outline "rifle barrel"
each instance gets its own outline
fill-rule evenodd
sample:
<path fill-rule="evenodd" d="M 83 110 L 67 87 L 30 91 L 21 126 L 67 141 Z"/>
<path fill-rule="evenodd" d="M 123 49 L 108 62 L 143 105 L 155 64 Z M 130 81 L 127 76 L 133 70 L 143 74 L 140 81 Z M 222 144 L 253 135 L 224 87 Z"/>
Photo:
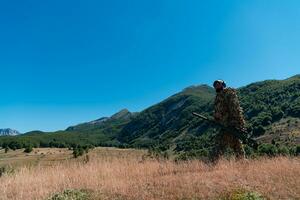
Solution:
<path fill-rule="evenodd" d="M 192 114 L 205 120 L 209 120 L 208 121 L 210 120 L 206 117 L 202 115 L 195 112 L 192 113 Z"/>
<path fill-rule="evenodd" d="M 253 139 L 249 137 L 248 136 L 248 132 L 241 130 L 238 129 L 234 127 L 226 127 L 223 125 L 202 115 L 195 112 L 192 113 L 192 114 L 202 119 L 206 120 L 223 129 L 224 129 L 230 133 L 231 133 L 236 137 L 240 139 L 244 144 L 248 144 L 248 145 L 253 147 L 253 148 L 257 149 L 258 145 L 258 143 Z"/>

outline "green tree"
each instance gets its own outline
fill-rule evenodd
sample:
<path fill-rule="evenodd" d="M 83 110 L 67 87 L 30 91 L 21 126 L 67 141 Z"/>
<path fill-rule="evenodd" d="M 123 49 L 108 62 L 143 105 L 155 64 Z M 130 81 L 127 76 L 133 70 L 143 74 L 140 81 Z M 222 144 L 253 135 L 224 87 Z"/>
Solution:
<path fill-rule="evenodd" d="M 83 155 L 86 151 L 85 152 L 84 148 L 80 147 L 75 147 L 73 150 L 73 154 L 74 158 L 76 158 Z"/>
<path fill-rule="evenodd" d="M 24 152 L 26 153 L 30 153 L 34 150 L 33 149 L 32 145 L 28 145 L 25 149 Z"/>

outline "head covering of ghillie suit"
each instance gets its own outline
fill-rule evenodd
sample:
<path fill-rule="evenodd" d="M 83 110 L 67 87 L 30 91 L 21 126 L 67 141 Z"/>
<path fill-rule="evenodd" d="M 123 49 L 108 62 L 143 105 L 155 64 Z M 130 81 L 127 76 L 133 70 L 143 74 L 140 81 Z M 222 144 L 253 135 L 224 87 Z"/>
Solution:
<path fill-rule="evenodd" d="M 235 89 L 226 87 L 226 83 L 222 80 L 217 80 L 213 83 L 214 89 L 215 87 L 217 93 L 214 104 L 215 111 L 214 112 L 214 119 L 221 124 L 226 127 L 234 127 L 238 129 L 245 130 L 245 123 L 242 110 L 240 106 L 239 100 Z M 236 157 L 240 158 L 244 157 L 244 152 L 243 147 L 241 141 L 232 134 L 221 129 L 216 139 L 216 157 L 222 156 L 229 147 L 235 152 Z"/>

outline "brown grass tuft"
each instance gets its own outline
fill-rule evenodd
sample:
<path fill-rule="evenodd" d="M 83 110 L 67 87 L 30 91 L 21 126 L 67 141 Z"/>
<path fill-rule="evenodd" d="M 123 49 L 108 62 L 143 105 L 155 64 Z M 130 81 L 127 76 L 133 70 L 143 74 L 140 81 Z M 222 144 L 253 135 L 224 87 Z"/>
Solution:
<path fill-rule="evenodd" d="M 143 199 L 147 200 L 154 199 L 214 199 L 226 192 L 241 188 L 251 191 L 255 191 L 271 199 L 300 199 L 300 158 L 294 158 L 280 157 L 271 159 L 263 158 L 257 160 L 239 161 L 230 161 L 222 160 L 214 166 L 210 166 L 199 161 L 193 161 L 177 163 L 170 161 L 142 160 L 138 157 L 130 156 L 119 156 L 123 154 L 118 152 L 117 156 L 103 156 L 99 157 L 93 152 L 90 156 L 90 162 L 86 164 L 79 162 L 71 161 L 50 166 L 39 166 L 32 168 L 23 167 L 13 175 L 0 177 L 0 199 L 13 199 L 18 200 L 45 199 L 55 193 L 64 191 L 66 189 L 84 189 L 92 191 L 95 199 Z"/>

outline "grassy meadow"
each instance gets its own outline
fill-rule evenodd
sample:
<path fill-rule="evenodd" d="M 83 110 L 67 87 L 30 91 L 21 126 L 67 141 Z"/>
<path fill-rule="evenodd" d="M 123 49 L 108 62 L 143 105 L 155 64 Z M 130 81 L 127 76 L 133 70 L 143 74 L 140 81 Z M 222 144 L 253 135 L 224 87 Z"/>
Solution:
<path fill-rule="evenodd" d="M 6 154 L 4 149 L 0 149 L 0 166 L 10 166 L 16 168 L 27 166 L 27 167 L 32 166 L 42 165 L 43 166 L 50 166 L 54 164 L 55 163 L 59 163 L 63 161 L 69 160 L 72 156 L 72 151 L 67 149 L 51 148 L 36 148 L 38 149 L 34 149 L 31 153 L 24 153 L 24 149 L 19 149 L 14 151 L 10 149 Z"/>
<path fill-rule="evenodd" d="M 222 160 L 214 165 L 208 164 L 198 161 L 175 162 L 167 160 L 158 160 L 147 157 L 146 151 L 129 149 L 97 148 L 89 152 L 88 157 L 85 155 L 76 159 L 72 159 L 72 151 L 65 149 L 43 149 L 36 149 L 31 153 L 27 154 L 20 151 L 10 151 L 6 154 L 4 150 L 0 150 L 0 166 L 9 166 L 15 170 L 3 174 L 0 178 L 0 199 L 28 200 L 65 199 L 117 199 L 121 200 L 134 199 L 138 200 L 171 199 L 185 200 L 192 199 L 255 199 L 291 199 L 300 199 L 300 159 L 287 157 L 263 158 L 239 161 L 229 160 Z M 65 191 L 76 191 L 85 195 L 75 197 L 63 198 L 56 195 Z"/>

